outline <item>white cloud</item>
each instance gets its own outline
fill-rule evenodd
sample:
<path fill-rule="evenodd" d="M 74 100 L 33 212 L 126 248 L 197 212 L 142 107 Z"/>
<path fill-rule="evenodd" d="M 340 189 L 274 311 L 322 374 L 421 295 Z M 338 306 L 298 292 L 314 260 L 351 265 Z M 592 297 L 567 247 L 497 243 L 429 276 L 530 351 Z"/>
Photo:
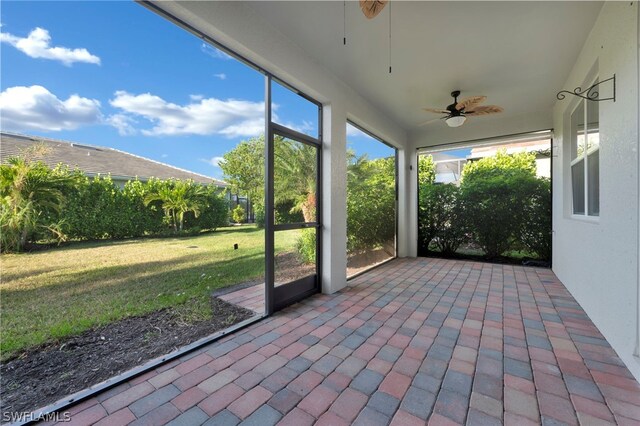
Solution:
<path fill-rule="evenodd" d="M 361 137 L 367 139 L 373 139 L 371 136 L 352 125 L 348 123 L 347 126 L 346 132 L 347 136 L 356 137 Z"/>
<path fill-rule="evenodd" d="M 227 75 L 224 73 L 217 73 L 219 74 L 214 74 L 213 76 L 221 80 L 225 80 L 227 79 Z"/>
<path fill-rule="evenodd" d="M 110 125 L 114 127 L 118 130 L 119 135 L 124 136 L 134 135 L 138 132 L 134 126 L 134 124 L 138 122 L 130 116 L 125 114 L 113 114 L 106 119 L 105 122 Z"/>
<path fill-rule="evenodd" d="M 168 154 L 163 154 L 162 153 L 161 158 L 168 158 Z"/>
<path fill-rule="evenodd" d="M 206 43 L 202 43 L 201 47 L 201 51 L 209 56 L 210 56 L 216 59 L 228 60 L 233 59 L 232 56 L 229 55 L 221 50 Z"/>
<path fill-rule="evenodd" d="M 201 161 L 206 162 L 206 163 L 211 165 L 214 167 L 219 168 L 219 163 L 224 160 L 224 158 L 219 156 L 216 156 L 209 159 L 201 159 Z"/>
<path fill-rule="evenodd" d="M 36 85 L 30 87 L 20 86 L 11 87 L 0 93 L 1 126 L 3 130 L 25 131 L 30 130 L 58 131 L 63 130 L 72 130 L 84 125 L 95 124 L 101 122 L 100 101 L 93 99 L 85 98 L 75 94 L 71 95 L 68 99 L 62 100 L 42 86 Z"/>
<path fill-rule="evenodd" d="M 13 46 L 30 57 L 47 59 L 61 61 L 65 66 L 70 66 L 76 62 L 81 62 L 100 65 L 100 58 L 92 54 L 85 48 L 77 48 L 73 49 L 64 47 L 51 46 L 51 37 L 48 31 L 38 27 L 30 32 L 26 38 L 19 37 L 8 33 L 0 33 L 0 42 L 7 43 Z"/>
<path fill-rule="evenodd" d="M 316 130 L 316 124 L 312 122 L 307 120 L 303 120 L 303 122 L 301 125 L 297 126 L 298 128 L 297 130 L 303 133 L 310 133 Z"/>
<path fill-rule="evenodd" d="M 191 98 L 191 102 L 185 105 L 180 105 L 168 102 L 158 96 L 148 93 L 136 95 L 123 91 L 117 91 L 110 104 L 131 116 L 140 116 L 154 124 L 150 129 L 141 130 L 142 134 L 150 136 L 179 135 L 205 135 L 220 134 L 231 138 L 235 137 L 254 136 L 264 132 L 264 103 L 233 99 L 223 100 L 212 98 Z"/>

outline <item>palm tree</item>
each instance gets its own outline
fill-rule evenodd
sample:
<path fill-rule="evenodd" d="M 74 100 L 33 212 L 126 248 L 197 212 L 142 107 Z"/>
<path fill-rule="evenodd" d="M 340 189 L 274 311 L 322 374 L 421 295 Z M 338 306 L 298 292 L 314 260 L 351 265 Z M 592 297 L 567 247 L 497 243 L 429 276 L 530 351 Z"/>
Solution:
<path fill-rule="evenodd" d="M 27 156 L 9 158 L 6 164 L 0 167 L 1 224 L 3 236 L 4 249 L 21 251 L 32 236 L 38 229 L 45 229 L 53 231 L 59 228 L 56 223 L 47 223 L 47 219 L 60 213 L 64 199 L 63 190 L 70 182 L 69 176 L 50 169 L 43 163 L 29 160 Z"/>
<path fill-rule="evenodd" d="M 347 152 L 347 174 L 348 186 L 363 182 L 371 176 L 371 167 L 369 167 L 370 161 L 367 154 L 357 156 L 353 150 L 349 149 Z"/>
<path fill-rule="evenodd" d="M 274 191 L 276 195 L 276 202 L 293 200 L 294 204 L 292 212 L 301 211 L 306 222 L 315 222 L 316 218 L 317 149 L 302 143 L 280 138 L 275 138 L 274 163 Z"/>
<path fill-rule="evenodd" d="M 204 198 L 206 192 L 204 187 L 189 180 L 185 181 L 175 180 L 161 186 L 155 191 L 147 195 L 143 201 L 146 206 L 154 202 L 159 201 L 166 217 L 169 219 L 175 233 L 183 230 L 184 218 L 185 213 L 189 212 L 193 212 L 195 217 L 198 217 L 204 204 Z"/>

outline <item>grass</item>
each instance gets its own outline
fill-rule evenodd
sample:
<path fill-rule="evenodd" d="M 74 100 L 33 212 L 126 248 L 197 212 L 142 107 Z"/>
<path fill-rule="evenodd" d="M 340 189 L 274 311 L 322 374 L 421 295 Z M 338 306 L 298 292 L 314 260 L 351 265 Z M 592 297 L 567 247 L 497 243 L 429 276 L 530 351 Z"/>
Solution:
<path fill-rule="evenodd" d="M 0 335 L 0 359 L 6 359 L 33 346 L 80 333 L 85 330 L 131 316 L 144 314 L 168 307 L 177 307 L 183 317 L 190 320 L 207 319 L 211 314 L 208 298 L 213 290 L 231 285 L 261 278 L 264 274 L 264 231 L 252 226 L 221 228 L 215 232 L 192 237 L 111 241 L 84 242 L 40 252 L 2 255 L 0 259 L 2 270 L 0 289 L 2 312 Z M 299 230 L 279 232 L 276 241 L 276 252 L 293 250 Z M 232 248 L 236 242 L 239 246 L 238 251 Z"/>

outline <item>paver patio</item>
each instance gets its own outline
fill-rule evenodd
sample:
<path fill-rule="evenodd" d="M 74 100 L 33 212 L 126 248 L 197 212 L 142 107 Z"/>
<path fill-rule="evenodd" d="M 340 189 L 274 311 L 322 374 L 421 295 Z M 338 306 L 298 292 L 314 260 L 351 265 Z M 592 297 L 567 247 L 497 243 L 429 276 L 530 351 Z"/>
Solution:
<path fill-rule="evenodd" d="M 264 284 L 257 284 L 251 286 L 242 288 L 237 290 L 229 289 L 233 291 L 220 292 L 220 293 L 217 297 L 228 302 L 245 308 L 253 311 L 259 314 L 264 314 L 265 298 L 265 291 Z"/>
<path fill-rule="evenodd" d="M 359 424 L 363 425 L 464 424 L 472 425 L 515 424 L 638 424 L 640 420 L 640 387 L 574 299 L 549 269 L 422 258 L 396 260 L 354 279 L 348 288 L 334 295 L 318 295 L 251 326 L 73 407 L 71 424 L 139 424 L 294 425 L 319 424 L 326 425 Z"/>

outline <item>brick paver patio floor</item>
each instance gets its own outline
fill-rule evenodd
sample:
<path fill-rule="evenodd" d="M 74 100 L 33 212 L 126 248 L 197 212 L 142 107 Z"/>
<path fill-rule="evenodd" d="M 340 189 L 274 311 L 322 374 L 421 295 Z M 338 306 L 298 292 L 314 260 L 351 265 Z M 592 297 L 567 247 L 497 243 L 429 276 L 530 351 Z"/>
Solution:
<path fill-rule="evenodd" d="M 72 424 L 176 424 L 257 425 L 358 424 L 364 425 L 463 424 L 474 425 L 513 424 L 640 424 L 640 386 L 566 289 L 548 269 L 433 259 L 398 259 L 353 280 L 348 288 L 336 294 L 315 296 L 204 348 L 72 407 Z"/>
<path fill-rule="evenodd" d="M 260 314 L 264 314 L 265 294 L 265 289 L 264 284 L 258 284 L 248 287 L 223 293 L 217 296 L 221 299 L 228 302 L 248 309 Z"/>

